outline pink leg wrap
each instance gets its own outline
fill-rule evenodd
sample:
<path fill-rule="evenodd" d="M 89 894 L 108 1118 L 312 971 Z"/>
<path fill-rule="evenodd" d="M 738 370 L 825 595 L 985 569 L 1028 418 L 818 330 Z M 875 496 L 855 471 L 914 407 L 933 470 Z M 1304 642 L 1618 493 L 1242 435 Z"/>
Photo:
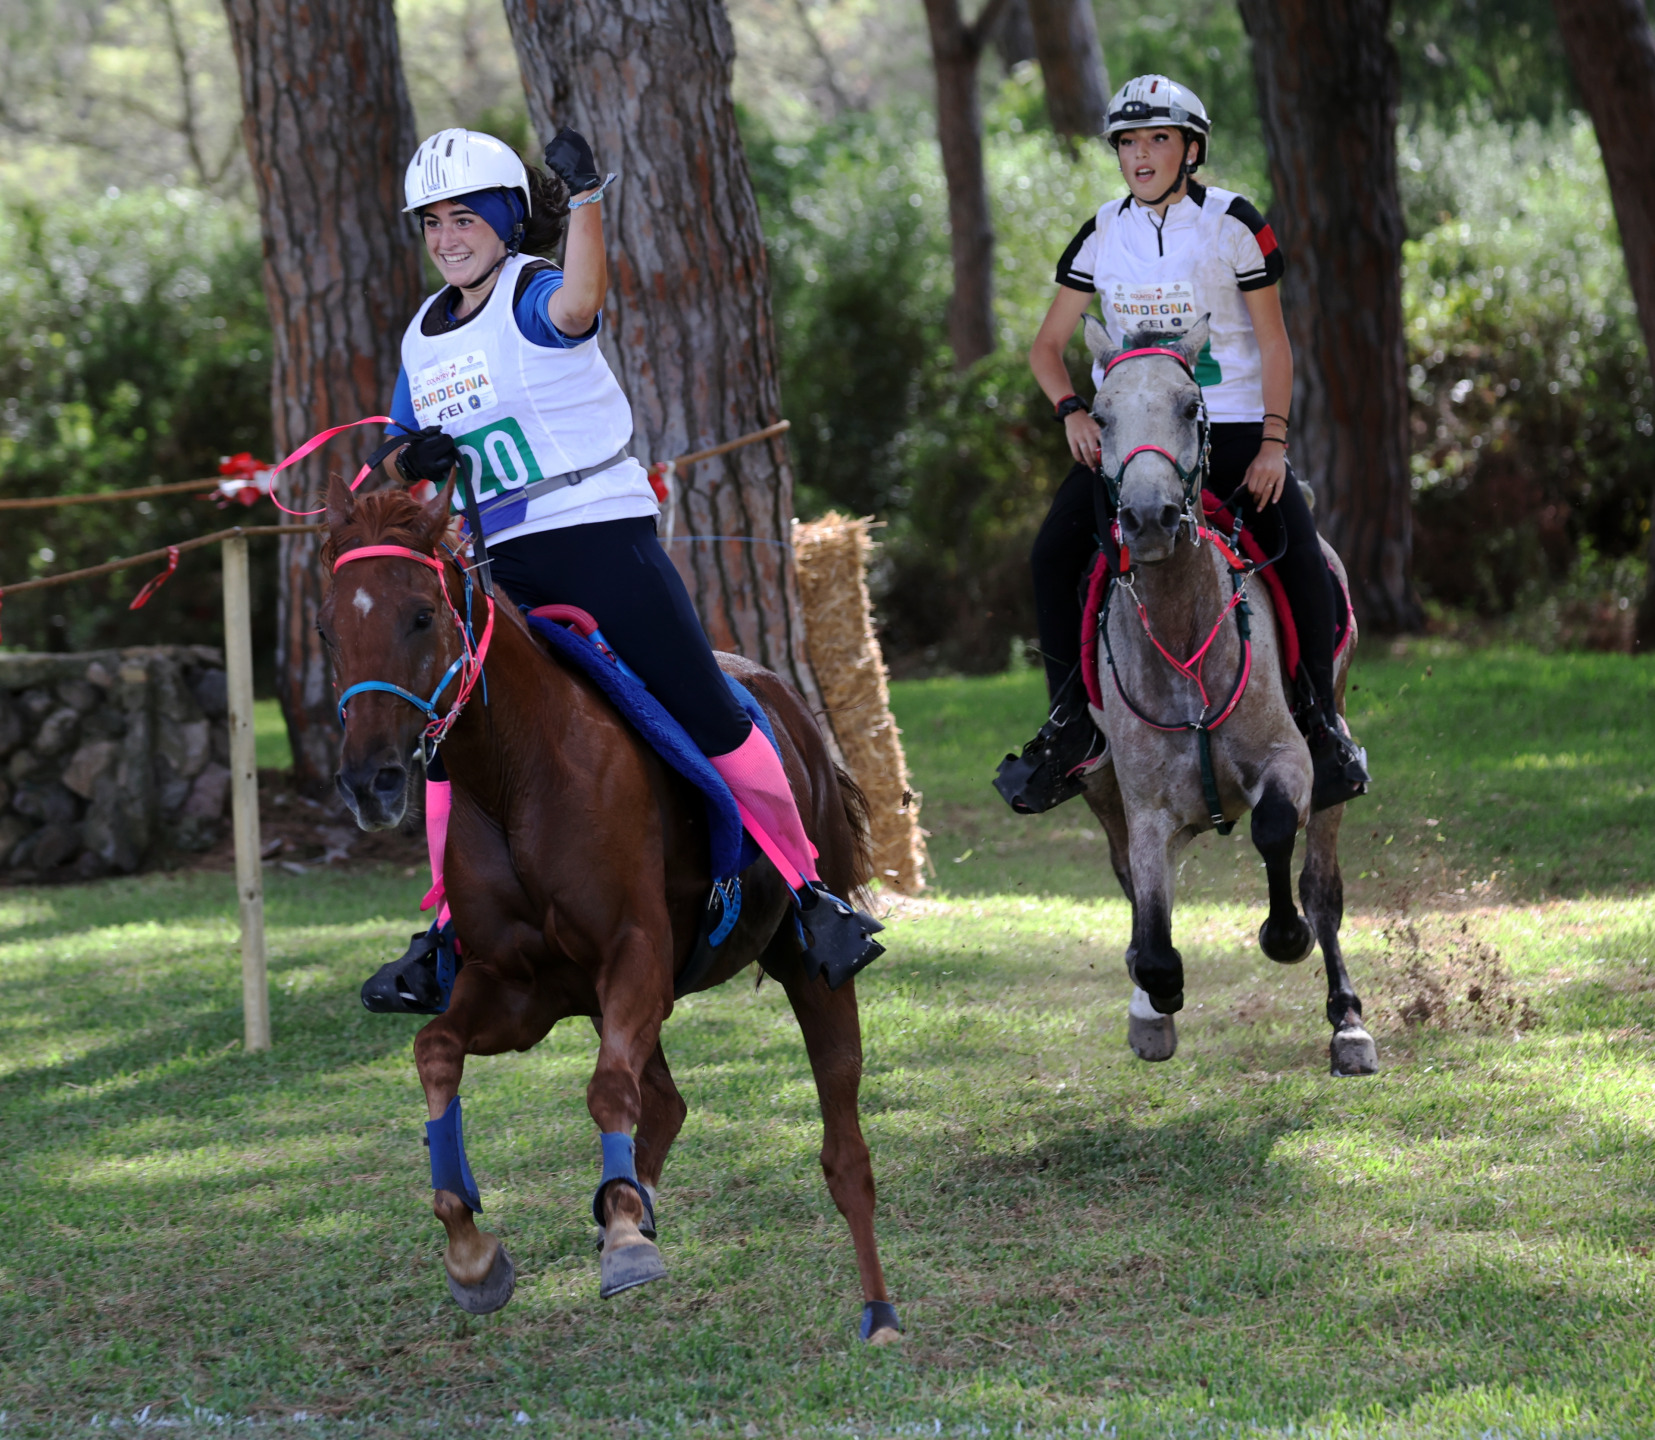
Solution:
<path fill-rule="evenodd" d="M 433 884 L 419 906 L 424 911 L 440 905 L 438 924 L 446 923 L 448 916 L 443 870 L 447 830 L 452 801 L 451 782 L 426 780 L 425 785 L 425 820 L 429 860 Z"/>
<path fill-rule="evenodd" d="M 728 754 L 707 758 L 730 787 L 746 829 L 794 889 L 818 877 L 815 861 L 817 852 L 806 835 L 795 799 L 778 755 L 757 724 L 742 745 Z"/>

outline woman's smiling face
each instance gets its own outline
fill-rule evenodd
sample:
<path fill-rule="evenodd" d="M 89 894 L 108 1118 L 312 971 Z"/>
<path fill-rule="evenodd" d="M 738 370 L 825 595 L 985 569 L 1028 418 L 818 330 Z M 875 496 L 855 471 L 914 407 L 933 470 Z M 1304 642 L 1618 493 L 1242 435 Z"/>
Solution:
<path fill-rule="evenodd" d="M 506 253 L 506 244 L 491 226 L 463 203 L 450 200 L 438 200 L 426 206 L 422 214 L 423 233 L 427 249 L 443 279 L 462 289 L 475 285 L 487 277 Z"/>
<path fill-rule="evenodd" d="M 1121 171 L 1134 197 L 1143 203 L 1154 203 L 1179 182 L 1180 167 L 1196 144 L 1175 127 L 1155 126 L 1121 132 L 1117 137 L 1117 156 Z"/>

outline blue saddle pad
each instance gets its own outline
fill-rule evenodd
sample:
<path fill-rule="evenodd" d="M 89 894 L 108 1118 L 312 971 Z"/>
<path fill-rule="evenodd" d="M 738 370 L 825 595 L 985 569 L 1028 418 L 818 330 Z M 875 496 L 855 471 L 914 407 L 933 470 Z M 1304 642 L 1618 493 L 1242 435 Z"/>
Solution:
<path fill-rule="evenodd" d="M 531 629 L 546 639 L 556 655 L 589 676 L 668 766 L 694 785 L 705 797 L 709 830 L 710 865 L 714 881 L 727 882 L 757 860 L 760 852 L 743 827 L 734 798 L 726 783 L 681 726 L 637 678 L 622 669 L 590 641 L 554 620 L 525 613 L 524 617 Z M 724 677 L 752 721 L 780 753 L 769 718 L 754 696 L 732 676 Z"/>

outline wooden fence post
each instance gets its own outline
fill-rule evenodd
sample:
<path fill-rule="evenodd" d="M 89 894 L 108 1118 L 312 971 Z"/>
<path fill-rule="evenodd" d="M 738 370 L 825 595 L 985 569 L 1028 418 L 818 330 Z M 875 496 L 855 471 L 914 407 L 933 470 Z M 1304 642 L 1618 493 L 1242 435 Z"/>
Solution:
<path fill-rule="evenodd" d="M 254 712 L 248 547 L 246 537 L 239 534 L 224 539 L 222 548 L 225 643 L 233 827 L 239 909 L 245 1028 L 244 1048 L 248 1053 L 272 1047 L 266 959 Z"/>

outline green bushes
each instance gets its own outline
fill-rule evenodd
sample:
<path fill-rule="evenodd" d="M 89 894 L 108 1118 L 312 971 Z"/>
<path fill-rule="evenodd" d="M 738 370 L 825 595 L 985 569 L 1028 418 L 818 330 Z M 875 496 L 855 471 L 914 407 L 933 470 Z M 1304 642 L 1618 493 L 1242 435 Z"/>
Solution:
<path fill-rule="evenodd" d="M 1402 172 L 1413 240 L 1406 246 L 1405 295 L 1412 403 L 1417 579 L 1427 599 L 1492 616 L 1535 606 L 1585 559 L 1585 594 L 1640 584 L 1637 563 L 1604 566 L 1633 556 L 1647 533 L 1651 476 L 1655 471 L 1655 398 L 1595 139 L 1583 117 L 1506 127 L 1464 116 L 1452 132 L 1428 126 L 1403 139 Z"/>
<path fill-rule="evenodd" d="M 248 450 L 268 459 L 270 330 L 261 284 L 257 232 L 237 211 L 196 192 L 170 188 L 49 209 L 13 204 L 0 223 L 0 497 L 84 493 L 211 476 L 222 454 Z M 144 642 L 162 634 L 170 641 L 216 641 L 220 625 L 216 558 L 193 555 L 142 614 L 130 614 L 126 604 L 147 575 L 128 572 L 66 589 L 5 598 L 3 626 L 6 643 L 31 648 L 76 648 Z M 237 519 L 190 495 L 147 502 L 6 513 L 0 529 L 0 582 L 91 565 L 234 523 Z M 254 605 L 269 625 L 273 605 Z"/>

